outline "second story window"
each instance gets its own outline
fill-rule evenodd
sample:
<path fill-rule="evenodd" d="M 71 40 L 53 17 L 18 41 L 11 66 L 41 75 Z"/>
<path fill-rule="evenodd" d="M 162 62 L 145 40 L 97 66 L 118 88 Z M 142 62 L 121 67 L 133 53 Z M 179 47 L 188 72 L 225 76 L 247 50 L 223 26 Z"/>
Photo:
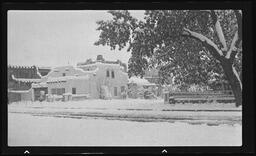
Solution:
<path fill-rule="evenodd" d="M 111 72 L 112 78 L 114 78 L 115 77 L 114 72 L 114 71 Z"/>
<path fill-rule="evenodd" d="M 110 77 L 110 74 L 108 69 L 106 72 L 106 77 Z"/>

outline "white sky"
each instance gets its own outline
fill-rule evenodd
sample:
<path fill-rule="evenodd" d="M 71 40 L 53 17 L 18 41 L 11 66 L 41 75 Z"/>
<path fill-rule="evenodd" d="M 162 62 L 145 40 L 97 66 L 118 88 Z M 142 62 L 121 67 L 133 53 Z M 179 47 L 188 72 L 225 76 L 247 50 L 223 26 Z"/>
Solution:
<path fill-rule="evenodd" d="M 75 65 L 79 62 L 82 62 L 89 58 L 95 60 L 97 55 L 101 54 L 107 60 L 115 60 L 119 59 L 123 62 L 128 63 L 130 55 L 126 50 L 127 49 L 111 51 L 109 46 L 93 46 L 94 42 L 98 40 L 100 31 L 96 31 L 97 26 L 96 21 L 101 20 L 106 20 L 111 18 L 111 15 L 105 10 L 94 10 L 78 11 L 80 10 L 72 11 L 20 11 L 17 10 L 13 11 L 8 11 L 8 64 L 15 65 L 30 65 L 53 67 L 67 65 Z M 131 14 L 139 19 L 143 19 L 144 11 L 131 11 Z"/>

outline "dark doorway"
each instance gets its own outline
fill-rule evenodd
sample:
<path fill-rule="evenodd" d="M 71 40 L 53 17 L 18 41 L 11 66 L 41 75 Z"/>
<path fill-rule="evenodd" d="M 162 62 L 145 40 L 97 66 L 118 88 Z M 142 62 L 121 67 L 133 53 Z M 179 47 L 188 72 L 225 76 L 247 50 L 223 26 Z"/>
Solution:
<path fill-rule="evenodd" d="M 72 88 L 72 94 L 76 94 L 76 88 Z"/>

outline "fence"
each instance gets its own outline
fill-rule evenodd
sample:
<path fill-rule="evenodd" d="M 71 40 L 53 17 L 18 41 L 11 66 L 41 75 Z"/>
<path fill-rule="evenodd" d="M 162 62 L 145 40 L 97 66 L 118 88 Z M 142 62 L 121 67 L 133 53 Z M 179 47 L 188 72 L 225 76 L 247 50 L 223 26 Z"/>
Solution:
<path fill-rule="evenodd" d="M 171 104 L 180 103 L 210 103 L 214 102 L 219 103 L 231 103 L 235 102 L 235 99 L 233 94 L 232 91 L 206 91 L 204 92 L 165 92 L 164 95 L 164 102 L 167 103 Z"/>

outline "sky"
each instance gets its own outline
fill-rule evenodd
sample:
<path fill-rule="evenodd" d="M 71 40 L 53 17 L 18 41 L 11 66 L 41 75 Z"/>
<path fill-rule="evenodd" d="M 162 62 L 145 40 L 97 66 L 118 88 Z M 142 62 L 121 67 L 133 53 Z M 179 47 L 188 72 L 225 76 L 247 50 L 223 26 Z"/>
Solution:
<path fill-rule="evenodd" d="M 79 62 L 84 62 L 85 60 L 90 58 L 95 60 L 97 55 L 102 55 L 106 60 L 115 61 L 118 59 L 127 64 L 131 54 L 124 49 L 120 51 L 118 50 L 110 50 L 110 47 L 106 46 L 95 46 L 94 42 L 98 40 L 100 32 L 96 30 L 97 26 L 96 21 L 111 19 L 111 15 L 105 10 L 93 10 L 55 11 L 25 10 L 10 10 L 8 13 L 7 51 L 8 65 L 15 65 L 30 66 L 34 65 L 42 67 L 51 67 L 71 65 L 75 65 Z M 143 18 L 144 11 L 134 10 L 130 11 L 132 16 L 142 20 Z"/>

